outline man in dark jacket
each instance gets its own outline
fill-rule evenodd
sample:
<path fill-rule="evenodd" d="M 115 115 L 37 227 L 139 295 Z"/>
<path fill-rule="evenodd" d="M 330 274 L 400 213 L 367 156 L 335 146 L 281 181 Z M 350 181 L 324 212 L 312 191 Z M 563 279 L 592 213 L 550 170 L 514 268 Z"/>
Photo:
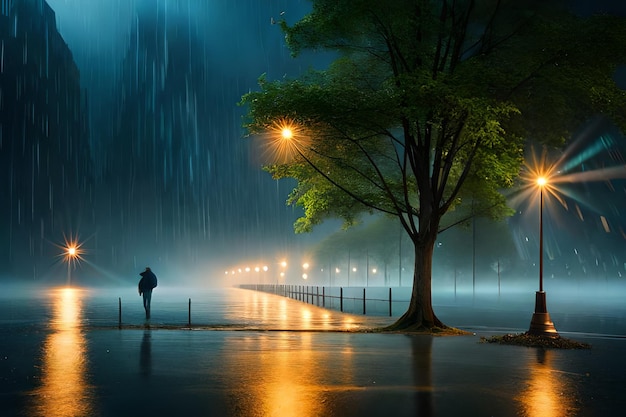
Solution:
<path fill-rule="evenodd" d="M 146 267 L 145 271 L 140 273 L 142 277 L 139 282 L 138 287 L 139 296 L 143 295 L 143 304 L 146 314 L 146 319 L 150 319 L 150 314 L 151 298 L 153 289 L 157 286 L 157 278 L 155 274 L 151 271 L 150 267 Z"/>

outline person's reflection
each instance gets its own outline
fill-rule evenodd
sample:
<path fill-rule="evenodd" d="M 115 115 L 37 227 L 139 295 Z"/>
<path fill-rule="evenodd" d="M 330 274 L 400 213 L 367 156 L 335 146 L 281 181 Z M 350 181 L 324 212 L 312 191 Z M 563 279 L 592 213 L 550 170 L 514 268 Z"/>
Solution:
<path fill-rule="evenodd" d="M 87 368 L 87 344 L 80 327 L 80 321 L 82 317 L 82 305 L 81 296 L 84 292 L 76 289 L 66 288 L 52 291 L 53 315 L 50 322 L 51 333 L 45 341 L 42 349 L 41 386 L 34 391 L 34 401 L 32 413 L 28 415 L 43 416 L 88 416 L 92 414 L 93 403 L 92 390 L 88 383 L 86 374 Z"/>
<path fill-rule="evenodd" d="M 143 336 L 140 349 L 140 358 L 139 362 L 140 366 L 140 372 L 143 377 L 149 377 L 152 372 L 151 344 L 151 330 L 145 330 Z"/>
<path fill-rule="evenodd" d="M 429 417 L 433 416 L 432 388 L 432 347 L 433 337 L 429 335 L 412 335 L 412 346 L 413 368 L 414 380 L 416 388 L 415 392 L 416 400 L 417 415 L 421 417 Z"/>
<path fill-rule="evenodd" d="M 551 350 L 541 349 L 537 349 L 537 359 L 529 364 L 530 373 L 526 388 L 518 398 L 522 408 L 522 415 L 526 417 L 563 417 L 576 415 L 576 409 L 573 399 L 572 387 L 568 384 L 566 379 L 561 376 L 563 375 L 553 368 L 551 362 L 555 353 Z"/>

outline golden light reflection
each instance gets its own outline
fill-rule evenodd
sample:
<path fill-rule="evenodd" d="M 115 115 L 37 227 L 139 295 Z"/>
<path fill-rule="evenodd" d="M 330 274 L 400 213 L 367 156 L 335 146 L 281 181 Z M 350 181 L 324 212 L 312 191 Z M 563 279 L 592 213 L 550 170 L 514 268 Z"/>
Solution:
<path fill-rule="evenodd" d="M 349 317 L 345 317 L 343 321 L 343 326 L 345 330 L 355 330 L 359 328 L 359 325 L 355 323 L 355 322 L 354 318 L 347 316 Z"/>
<path fill-rule="evenodd" d="M 92 414 L 93 403 L 92 391 L 87 378 L 87 343 L 81 330 L 80 323 L 82 316 L 82 299 L 84 291 L 72 288 L 56 289 L 51 292 L 53 304 L 53 315 L 50 323 L 51 333 L 44 343 L 41 368 L 41 386 L 34 391 L 35 402 L 31 415 L 40 416 L 88 416 Z"/>
<path fill-rule="evenodd" d="M 312 320 L 313 316 L 311 311 L 307 308 L 303 308 L 301 311 L 301 323 L 302 329 L 307 330 L 311 329 L 313 326 Z"/>
<path fill-rule="evenodd" d="M 573 389 L 560 372 L 552 367 L 551 362 L 555 353 L 550 350 L 537 350 L 537 360 L 531 361 L 529 365 L 530 374 L 526 389 L 515 399 L 521 403 L 522 412 L 521 415 L 525 417 L 568 417 L 577 415 L 577 410 L 575 406 Z"/>
<path fill-rule="evenodd" d="M 329 361 L 336 360 L 341 362 L 341 381 L 334 381 L 334 385 L 354 386 L 354 369 L 350 361 L 345 361 L 343 353 L 333 352 L 333 357 L 329 359 L 326 352 L 314 343 L 315 333 L 303 332 L 275 332 L 268 334 L 260 334 L 256 337 L 243 338 L 235 337 L 227 339 L 225 351 L 234 353 L 226 356 L 226 368 L 231 369 L 225 382 L 237 406 L 237 415 L 252 415 L 282 417 L 309 417 L 329 415 L 328 392 L 338 388 L 329 385 L 327 380 Z"/>

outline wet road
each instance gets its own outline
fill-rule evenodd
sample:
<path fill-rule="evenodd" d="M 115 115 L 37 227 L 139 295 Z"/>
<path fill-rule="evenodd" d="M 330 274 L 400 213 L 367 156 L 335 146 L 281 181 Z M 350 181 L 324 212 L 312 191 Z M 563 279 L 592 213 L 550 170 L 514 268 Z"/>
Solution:
<path fill-rule="evenodd" d="M 195 296 L 191 312 L 203 325 L 194 330 L 172 330 L 170 324 L 187 321 L 186 298 L 162 300 L 159 309 L 155 293 L 152 328 L 144 329 L 139 298 L 122 306 L 126 328 L 116 329 L 117 302 L 102 301 L 103 295 L 58 291 L 31 304 L 2 304 L 0 408 L 1 415 L 46 416 L 350 416 L 578 416 L 619 415 L 626 405 L 622 395 L 626 382 L 623 337 L 571 332 L 567 336 L 593 344 L 592 350 L 569 351 L 536 349 L 480 343 L 480 336 L 498 333 L 498 328 L 477 327 L 475 336 L 440 337 L 344 332 L 389 323 L 391 318 L 346 315 L 272 295 L 237 289 L 226 289 Z M 473 323 L 494 315 L 480 311 L 443 309 L 448 318 Z"/>

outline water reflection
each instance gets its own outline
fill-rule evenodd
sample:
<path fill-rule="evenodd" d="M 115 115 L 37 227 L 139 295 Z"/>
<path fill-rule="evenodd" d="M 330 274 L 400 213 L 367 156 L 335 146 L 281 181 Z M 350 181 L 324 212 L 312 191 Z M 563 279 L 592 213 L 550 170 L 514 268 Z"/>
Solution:
<path fill-rule="evenodd" d="M 82 297 L 86 294 L 82 290 L 67 288 L 50 291 L 53 313 L 50 323 L 52 332 L 44 342 L 42 353 L 41 376 L 41 386 L 33 392 L 34 398 L 33 410 L 30 415 L 45 416 L 88 416 L 92 414 L 92 391 L 88 384 L 87 375 L 87 347 L 86 340 L 80 328 L 80 323 L 82 316 Z"/>
<path fill-rule="evenodd" d="M 313 305 L 275 295 L 249 290 L 237 290 L 236 299 L 232 299 L 224 311 L 224 317 L 239 325 L 250 327 L 270 328 L 274 330 L 352 330 L 382 326 L 388 324 L 388 320 L 373 317 L 359 316 L 330 311 Z"/>
<path fill-rule="evenodd" d="M 152 373 L 152 362 L 151 339 L 151 330 L 145 330 L 143 336 L 140 349 L 140 360 L 139 358 L 140 366 L 140 372 L 143 377 L 149 377 Z"/>
<path fill-rule="evenodd" d="M 577 412 L 574 402 L 574 398 L 573 387 L 568 382 L 563 374 L 553 368 L 551 364 L 555 354 L 552 350 L 537 349 L 537 359 L 528 364 L 530 373 L 526 389 L 517 399 L 521 403 L 522 415 L 526 417 L 562 417 L 575 416 Z"/>
<path fill-rule="evenodd" d="M 227 342 L 225 350 L 233 354 L 226 356 L 226 368 L 230 371 L 223 377 L 227 384 L 233 415 L 288 417 L 307 417 L 332 415 L 327 408 L 329 403 L 324 398 L 333 387 L 324 382 L 330 372 L 324 365 L 328 361 L 323 352 L 316 352 L 316 347 L 313 343 L 314 333 L 302 332 L 277 332 L 271 334 L 246 337 L 237 336 Z M 346 355 L 343 351 L 340 355 L 344 358 L 341 365 L 340 379 L 351 379 L 354 375 L 354 369 L 350 370 L 350 364 L 345 361 Z"/>
<path fill-rule="evenodd" d="M 432 393 L 433 389 L 432 380 L 432 349 L 433 337 L 428 335 L 419 335 L 415 336 L 408 336 L 412 338 L 412 351 L 414 380 L 416 391 L 415 397 L 417 409 L 417 415 L 421 417 L 430 417 L 434 415 L 433 410 L 433 402 Z"/>

